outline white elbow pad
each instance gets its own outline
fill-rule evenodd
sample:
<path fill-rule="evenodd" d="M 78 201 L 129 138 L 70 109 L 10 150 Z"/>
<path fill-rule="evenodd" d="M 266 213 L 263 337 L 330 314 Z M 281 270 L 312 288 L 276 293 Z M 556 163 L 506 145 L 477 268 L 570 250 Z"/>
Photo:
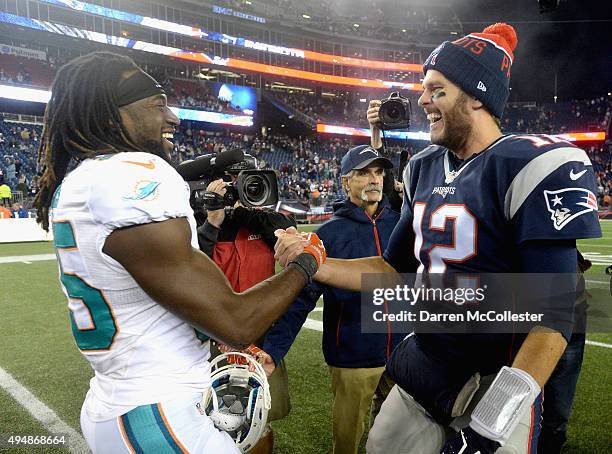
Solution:
<path fill-rule="evenodd" d="M 470 425 L 476 432 L 485 437 L 498 442 L 503 446 L 519 423 L 525 413 L 531 411 L 531 407 L 541 390 L 536 381 L 526 372 L 520 369 L 503 366 L 487 391 L 472 412 Z"/>

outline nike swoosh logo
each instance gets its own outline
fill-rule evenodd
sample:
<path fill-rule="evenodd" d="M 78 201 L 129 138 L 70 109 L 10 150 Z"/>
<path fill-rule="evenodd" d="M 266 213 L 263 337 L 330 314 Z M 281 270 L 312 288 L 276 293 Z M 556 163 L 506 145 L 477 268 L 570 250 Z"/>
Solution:
<path fill-rule="evenodd" d="M 584 170 L 576 174 L 574 173 L 573 168 L 570 172 L 570 176 L 569 174 L 571 180 L 576 180 L 578 179 L 587 172 L 587 169 Z"/>
<path fill-rule="evenodd" d="M 122 162 L 135 165 L 141 166 L 147 169 L 149 169 L 151 170 L 155 168 L 156 167 L 154 162 L 151 160 L 149 160 L 149 161 L 145 163 L 146 162 L 128 161 L 122 161 Z"/>

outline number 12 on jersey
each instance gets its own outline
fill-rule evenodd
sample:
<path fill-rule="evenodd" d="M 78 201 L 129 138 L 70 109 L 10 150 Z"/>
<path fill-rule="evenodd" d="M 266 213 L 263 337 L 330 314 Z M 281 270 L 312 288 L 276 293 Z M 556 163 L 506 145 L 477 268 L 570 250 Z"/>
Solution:
<path fill-rule="evenodd" d="M 413 227 L 415 235 L 414 253 L 421 263 L 417 272 L 424 272 L 424 266 L 421 257 L 421 250 L 423 246 L 423 228 L 444 232 L 448 220 L 452 220 L 452 244 L 433 244 L 426 252 L 429 260 L 428 273 L 444 273 L 447 269 L 447 262 L 463 262 L 477 255 L 477 220 L 464 204 L 443 204 L 432 212 L 428 221 L 423 226 L 427 204 L 422 202 L 415 202 L 413 209 L 414 214 L 413 221 Z"/>

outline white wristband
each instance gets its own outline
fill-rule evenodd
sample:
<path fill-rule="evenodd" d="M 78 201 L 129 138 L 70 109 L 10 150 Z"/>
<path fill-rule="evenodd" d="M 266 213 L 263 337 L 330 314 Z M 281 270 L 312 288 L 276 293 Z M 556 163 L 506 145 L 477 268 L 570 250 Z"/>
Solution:
<path fill-rule="evenodd" d="M 529 411 L 533 403 L 541 391 L 540 387 L 530 374 L 520 369 L 503 366 L 489 388 L 476 406 L 472 413 L 470 426 L 478 433 L 487 438 L 498 442 L 503 446 L 519 423 L 525 412 Z"/>

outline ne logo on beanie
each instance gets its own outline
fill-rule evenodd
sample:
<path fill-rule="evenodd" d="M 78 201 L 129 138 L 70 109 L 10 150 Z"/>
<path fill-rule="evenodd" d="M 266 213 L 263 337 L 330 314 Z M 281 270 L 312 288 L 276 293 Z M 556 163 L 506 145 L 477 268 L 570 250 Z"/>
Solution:
<path fill-rule="evenodd" d="M 497 23 L 487 27 L 480 33 L 473 33 L 452 42 L 446 41 L 436 48 L 425 61 L 423 68 L 425 75 L 430 68 L 441 72 L 447 78 L 469 94 L 480 100 L 493 116 L 501 118 L 509 93 L 510 72 L 514 57 L 513 53 L 517 43 L 517 36 L 513 27 L 504 23 Z"/>

